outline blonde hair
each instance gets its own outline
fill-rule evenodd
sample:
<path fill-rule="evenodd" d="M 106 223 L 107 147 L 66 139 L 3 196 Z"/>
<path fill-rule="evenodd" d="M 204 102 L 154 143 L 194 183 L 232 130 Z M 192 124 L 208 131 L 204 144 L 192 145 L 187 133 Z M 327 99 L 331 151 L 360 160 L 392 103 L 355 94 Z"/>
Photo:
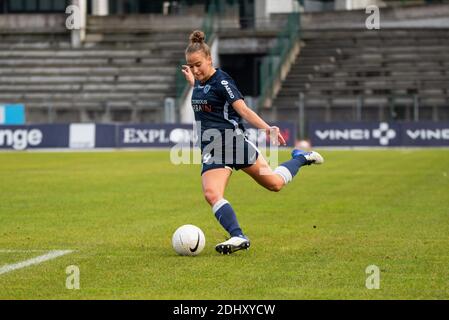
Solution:
<path fill-rule="evenodd" d="M 210 48 L 205 41 L 205 35 L 203 31 L 199 30 L 195 30 L 190 34 L 189 38 L 190 42 L 185 51 L 186 55 L 194 53 L 202 50 L 206 57 L 210 57 L 211 53 Z"/>

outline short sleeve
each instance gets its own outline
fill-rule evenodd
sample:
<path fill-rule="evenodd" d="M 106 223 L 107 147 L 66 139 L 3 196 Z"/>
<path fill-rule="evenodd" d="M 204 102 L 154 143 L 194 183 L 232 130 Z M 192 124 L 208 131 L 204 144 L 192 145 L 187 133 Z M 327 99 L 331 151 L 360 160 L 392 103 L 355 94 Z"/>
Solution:
<path fill-rule="evenodd" d="M 234 102 L 241 99 L 244 99 L 243 96 L 238 89 L 233 79 L 231 78 L 227 78 L 219 81 L 219 85 L 220 91 L 230 105 Z"/>

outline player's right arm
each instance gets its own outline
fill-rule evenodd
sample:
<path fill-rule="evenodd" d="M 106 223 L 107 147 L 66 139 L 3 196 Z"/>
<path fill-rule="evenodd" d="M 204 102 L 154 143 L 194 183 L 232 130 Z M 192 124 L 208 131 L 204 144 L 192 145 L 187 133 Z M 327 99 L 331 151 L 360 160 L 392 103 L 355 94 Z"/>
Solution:
<path fill-rule="evenodd" d="M 193 87 L 195 81 L 194 76 L 189 66 L 187 65 L 182 65 L 182 72 L 184 75 L 186 79 L 186 80 L 189 84 L 189 85 Z"/>
<path fill-rule="evenodd" d="M 259 129 L 262 129 L 266 131 L 266 134 L 270 136 L 271 141 L 275 142 L 277 141 L 281 145 L 286 145 L 286 141 L 281 134 L 279 128 L 275 126 L 269 126 L 266 122 L 247 106 L 243 99 L 240 99 L 234 102 L 233 102 L 232 106 L 237 113 L 250 124 Z"/>

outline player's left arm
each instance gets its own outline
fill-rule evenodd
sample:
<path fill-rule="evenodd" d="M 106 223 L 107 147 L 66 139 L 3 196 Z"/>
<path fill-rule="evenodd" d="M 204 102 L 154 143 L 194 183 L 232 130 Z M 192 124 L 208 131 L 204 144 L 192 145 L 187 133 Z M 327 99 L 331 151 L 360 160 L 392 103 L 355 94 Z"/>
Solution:
<path fill-rule="evenodd" d="M 270 137 L 277 137 L 278 142 L 282 145 L 286 145 L 285 139 L 282 136 L 278 127 L 270 126 L 252 110 L 247 106 L 243 99 L 240 99 L 233 102 L 232 106 L 237 113 L 244 119 L 253 126 L 259 129 L 264 129 Z"/>

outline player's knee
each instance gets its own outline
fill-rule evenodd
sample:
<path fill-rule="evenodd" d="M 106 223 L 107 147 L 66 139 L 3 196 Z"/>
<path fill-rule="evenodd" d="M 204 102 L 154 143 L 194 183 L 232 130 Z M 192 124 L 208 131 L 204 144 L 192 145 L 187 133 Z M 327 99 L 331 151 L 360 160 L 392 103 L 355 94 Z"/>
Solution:
<path fill-rule="evenodd" d="M 211 205 L 212 205 L 222 198 L 222 195 L 218 192 L 212 189 L 206 189 L 204 192 L 204 196 L 206 201 Z"/>
<path fill-rule="evenodd" d="M 278 184 L 273 184 L 268 187 L 269 190 L 274 192 L 278 192 L 282 190 L 282 186 Z"/>
<path fill-rule="evenodd" d="M 284 185 L 284 181 L 280 179 L 273 179 L 266 188 L 270 190 L 270 191 L 277 192 L 281 191 Z"/>

